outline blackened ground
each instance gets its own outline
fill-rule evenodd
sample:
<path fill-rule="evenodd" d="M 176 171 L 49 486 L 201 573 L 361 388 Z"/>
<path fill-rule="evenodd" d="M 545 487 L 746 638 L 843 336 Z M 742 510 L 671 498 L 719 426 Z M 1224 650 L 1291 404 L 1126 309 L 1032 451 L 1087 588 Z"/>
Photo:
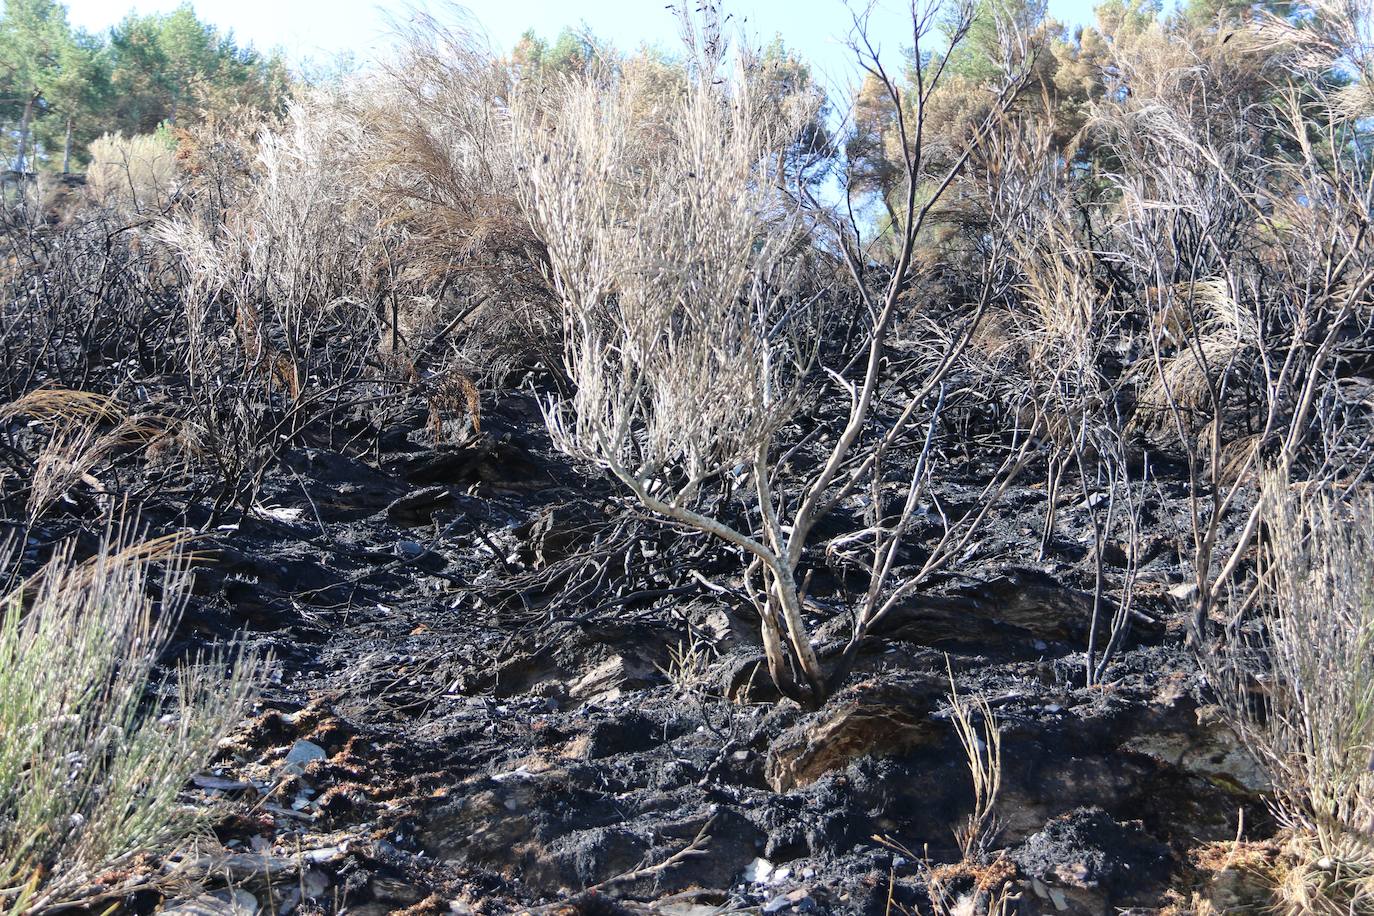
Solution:
<path fill-rule="evenodd" d="M 1235 837 L 1240 814 L 1250 832 L 1265 832 L 1261 775 L 1208 705 L 1168 592 L 1182 581 L 1170 525 L 1182 518 L 1184 489 L 1164 479 L 1148 498 L 1149 529 L 1133 628 L 1103 684 L 1084 686 L 1084 657 L 1092 604 L 1088 510 L 1068 487 L 1046 563 L 1012 567 L 1006 558 L 1036 555 L 1045 492 L 1029 478 L 1009 492 L 995 520 L 950 576 L 894 613 L 860 659 L 849 685 L 816 713 L 770 694 L 751 610 L 732 595 L 740 564 L 716 545 L 643 517 L 607 482 L 581 473 L 550 453 L 533 400 L 511 395 L 485 417 L 483 438 L 439 447 L 427 441 L 422 417 L 387 436 L 379 459 L 297 447 L 270 473 L 254 513 L 229 519 L 198 547 L 196 597 L 180 632 L 179 651 L 246 629 L 248 644 L 275 657 L 260 711 L 188 794 L 193 803 L 222 804 L 217 850 L 201 851 L 212 882 L 280 912 L 524 912 L 765 912 L 888 913 L 925 905 L 929 867 L 960 860 L 953 834 L 972 808 L 971 777 L 949 715 L 950 668 L 962 693 L 986 697 L 1002 730 L 1002 783 L 986 865 L 1024 913 L 1105 913 L 1119 907 L 1160 908 L 1191 879 L 1187 853 L 1201 843 Z M 839 609 L 853 574 L 821 567 L 812 585 L 823 654 L 846 636 Z M 170 527 L 188 516 L 186 505 L 147 504 L 144 521 Z M 969 480 L 943 480 L 948 504 L 977 491 L 978 462 L 970 461 Z M 974 876 L 947 886 L 972 894 Z"/>

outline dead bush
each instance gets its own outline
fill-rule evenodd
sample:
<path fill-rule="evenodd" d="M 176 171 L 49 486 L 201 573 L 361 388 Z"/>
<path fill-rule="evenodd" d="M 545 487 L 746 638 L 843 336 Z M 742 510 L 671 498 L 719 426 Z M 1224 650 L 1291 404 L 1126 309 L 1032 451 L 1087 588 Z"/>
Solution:
<path fill-rule="evenodd" d="M 1295 914 L 1356 912 L 1374 900 L 1374 850 L 1368 839 L 1369 824 L 1374 821 L 1374 774 L 1370 769 L 1370 748 L 1374 746 L 1374 637 L 1374 502 L 1365 495 L 1343 503 L 1327 492 L 1292 485 L 1282 473 L 1268 473 L 1260 501 L 1265 536 L 1260 574 L 1261 592 L 1256 620 L 1234 630 L 1229 641 L 1206 656 L 1208 673 L 1237 732 L 1270 773 L 1276 815 L 1293 833 L 1293 866 L 1279 888 L 1280 899 Z"/>
<path fill-rule="evenodd" d="M 158 212 L 166 206 L 175 192 L 178 177 L 176 141 L 170 135 L 152 134 L 129 137 L 108 134 L 91 143 L 89 152 L 91 161 L 87 171 L 87 190 L 97 205 L 133 214 Z"/>
<path fill-rule="evenodd" d="M 881 490 L 883 458 L 896 441 L 939 409 L 938 387 L 986 306 L 985 300 L 928 364 L 896 421 L 870 430 L 895 314 L 921 273 L 913 255 L 917 238 L 969 153 L 957 154 L 933 193 L 924 189 L 931 163 L 917 153 L 908 158 L 896 265 L 878 291 L 867 279 L 868 261 L 851 208 L 800 207 L 783 188 L 807 183 L 776 171 L 798 127 L 779 118 L 789 106 L 764 105 L 754 58 L 744 48 L 728 68 L 722 16 L 712 3 L 696 13 L 681 12 L 690 62 L 686 92 L 661 96 L 631 72 L 570 80 L 552 111 L 522 100 L 514 122 L 525 169 L 524 203 L 549 255 L 564 314 L 566 360 L 575 390 L 546 412 L 557 446 L 610 471 L 653 511 L 703 530 L 738 548 L 750 559 L 745 581 L 758 610 L 770 672 L 782 692 L 812 704 L 821 702 L 844 676 L 868 630 L 954 551 L 961 550 L 994 499 L 954 522 L 921 573 L 893 582 L 893 559 L 931 471 L 924 459 L 891 508 Z M 872 489 L 871 581 L 848 646 L 832 671 L 821 669 L 802 611 L 800 567 L 811 529 L 837 505 Z M 867 319 L 855 350 L 840 356 L 839 366 L 856 371 L 856 381 L 823 363 L 816 328 L 822 290 L 804 280 L 806 237 L 814 219 L 831 225 Z M 849 397 L 848 417 L 820 465 L 789 481 L 777 472 L 794 452 L 778 436 L 816 380 L 827 378 Z M 752 527 L 736 526 L 698 510 L 704 486 L 728 476 L 741 486 Z M 996 125 L 1025 77 L 1023 58 L 994 95 L 992 111 L 969 143 L 975 145 Z M 940 80 L 937 67 L 918 85 L 917 113 Z M 869 44 L 862 62 L 900 94 Z M 962 5 L 953 44 L 965 37 L 974 11 Z M 930 34 L 932 19 L 915 21 L 917 39 Z M 920 135 L 920 114 L 903 141 Z"/>

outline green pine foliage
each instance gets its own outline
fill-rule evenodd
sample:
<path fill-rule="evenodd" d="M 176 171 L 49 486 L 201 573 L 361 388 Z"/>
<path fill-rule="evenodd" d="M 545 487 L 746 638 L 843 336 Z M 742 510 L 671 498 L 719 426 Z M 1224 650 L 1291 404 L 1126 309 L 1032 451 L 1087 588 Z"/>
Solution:
<path fill-rule="evenodd" d="M 8 169 L 67 172 L 87 165 L 89 143 L 100 136 L 150 134 L 160 126 L 191 127 L 225 112 L 246 107 L 267 113 L 283 109 L 292 79 L 282 57 L 237 44 L 233 36 L 199 20 L 188 3 L 167 14 L 131 14 L 103 35 L 71 28 L 64 5 L 52 0 L 4 0 L 0 21 L 0 156 Z"/>

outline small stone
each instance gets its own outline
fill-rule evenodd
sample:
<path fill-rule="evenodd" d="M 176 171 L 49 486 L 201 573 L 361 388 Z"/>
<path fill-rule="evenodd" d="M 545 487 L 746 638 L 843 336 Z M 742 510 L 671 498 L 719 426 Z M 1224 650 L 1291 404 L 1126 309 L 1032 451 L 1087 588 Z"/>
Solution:
<path fill-rule="evenodd" d="M 251 783 L 210 775 L 193 775 L 192 780 L 193 784 L 202 789 L 222 791 L 239 791 L 251 788 Z"/>
<path fill-rule="evenodd" d="M 198 896 L 190 900 L 168 906 L 161 912 L 175 916 L 255 916 L 259 911 L 259 903 L 254 895 L 243 890 L 230 890 L 226 889 Z"/>
<path fill-rule="evenodd" d="M 755 858 L 744 870 L 742 878 L 747 883 L 763 883 L 768 881 L 774 870 L 772 863 L 763 858 Z"/>
<path fill-rule="evenodd" d="M 425 547 L 418 542 L 411 540 L 398 540 L 393 547 L 395 554 L 403 559 L 412 560 L 421 556 L 427 552 Z"/>
<path fill-rule="evenodd" d="M 791 907 L 792 901 L 785 895 L 778 895 L 763 905 L 762 912 L 767 913 L 775 913 Z"/>
<path fill-rule="evenodd" d="M 321 864 L 335 861 L 343 857 L 347 851 L 345 845 L 326 847 L 305 852 L 302 857 L 307 861 L 316 864 Z"/>
<path fill-rule="evenodd" d="M 1109 498 L 1108 494 L 1103 492 L 1094 492 L 1087 497 L 1080 505 L 1086 508 L 1096 508 L 1107 502 Z"/>
<path fill-rule="evenodd" d="M 409 525 L 420 525 L 427 524 L 435 512 L 452 502 L 452 492 L 445 486 L 431 486 L 415 490 L 395 500 L 387 506 L 386 511 L 388 518 L 397 523 Z"/>
<path fill-rule="evenodd" d="M 300 772 L 312 761 L 325 759 L 327 755 L 326 751 L 318 745 L 305 740 L 298 740 L 289 751 L 285 760 L 285 769 L 294 772 Z"/>

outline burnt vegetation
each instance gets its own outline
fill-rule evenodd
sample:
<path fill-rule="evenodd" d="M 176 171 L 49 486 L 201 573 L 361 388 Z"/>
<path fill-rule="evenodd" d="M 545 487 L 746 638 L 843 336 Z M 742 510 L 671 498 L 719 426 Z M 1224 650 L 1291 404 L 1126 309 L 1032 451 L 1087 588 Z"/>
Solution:
<path fill-rule="evenodd" d="M 156 133 L 106 134 L 76 151 L 60 93 L 28 96 L 0 219 L 0 912 L 87 911 L 717 913 L 1218 913 L 1273 906 L 1294 914 L 1374 912 L 1374 495 L 1374 248 L 1368 237 L 1374 193 L 1374 13 L 1364 0 L 1249 5 L 1195 2 L 1173 12 L 1108 0 L 1095 27 L 1070 31 L 1016 0 L 912 7 L 904 57 L 879 46 L 862 10 L 848 14 L 856 91 L 827 91 L 782 43 L 755 48 L 714 3 L 677 10 L 680 50 L 627 54 L 575 33 L 497 53 L 465 26 L 415 17 L 383 64 L 267 92 L 269 65 L 216 44 L 222 68 L 263 91 L 250 106 L 178 88 Z M 66 123 L 61 156 L 31 139 Z M 8 36 L 37 5 L 11 4 Z"/>

